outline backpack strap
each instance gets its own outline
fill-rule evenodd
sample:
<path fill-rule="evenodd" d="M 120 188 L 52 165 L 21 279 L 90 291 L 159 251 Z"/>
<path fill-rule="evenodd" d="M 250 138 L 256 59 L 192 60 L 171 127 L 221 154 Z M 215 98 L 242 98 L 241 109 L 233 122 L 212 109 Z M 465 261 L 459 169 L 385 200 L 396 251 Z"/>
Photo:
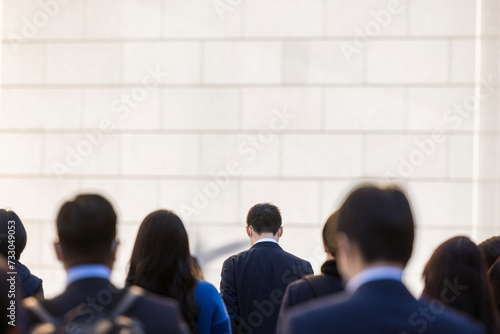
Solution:
<path fill-rule="evenodd" d="M 112 317 L 117 317 L 122 315 L 130 309 L 140 297 L 144 295 L 144 290 L 137 286 L 132 286 L 128 288 L 125 294 L 118 303 L 115 307 L 110 313 Z M 52 324 L 55 329 L 59 324 L 58 318 L 55 317 L 50 314 L 45 307 L 41 304 L 37 298 L 33 297 L 30 297 L 23 300 L 23 305 L 26 309 L 31 311 L 41 322 L 46 323 Z M 74 309 L 69 311 L 64 318 L 72 318 L 72 316 L 78 312 Z"/>
<path fill-rule="evenodd" d="M 117 317 L 127 312 L 135 303 L 140 297 L 144 295 L 144 290 L 137 286 L 131 286 L 127 289 L 126 293 L 110 313 L 112 317 Z"/>
<path fill-rule="evenodd" d="M 309 285 L 313 291 L 316 298 L 328 295 L 333 294 L 341 290 L 338 284 L 340 284 L 335 282 L 335 278 L 328 275 L 323 274 L 321 275 L 310 275 L 303 277 L 309 284 Z"/>
<path fill-rule="evenodd" d="M 57 318 L 53 317 L 39 301 L 36 297 L 30 297 L 23 300 L 23 304 L 24 308 L 31 311 L 38 319 L 44 323 L 48 323 L 53 325 L 56 327 L 58 324 Z"/>
<path fill-rule="evenodd" d="M 320 291 L 319 290 L 318 284 L 316 283 L 317 281 L 318 280 L 314 279 L 314 275 L 308 275 L 303 277 L 307 283 L 308 283 L 312 290 L 316 298 L 322 295 Z"/>

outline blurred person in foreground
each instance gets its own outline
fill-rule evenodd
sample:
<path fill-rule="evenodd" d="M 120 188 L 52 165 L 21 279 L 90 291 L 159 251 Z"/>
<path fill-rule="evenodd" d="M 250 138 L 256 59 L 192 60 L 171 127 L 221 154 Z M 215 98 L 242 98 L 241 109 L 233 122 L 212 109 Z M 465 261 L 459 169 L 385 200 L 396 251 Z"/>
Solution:
<path fill-rule="evenodd" d="M 460 236 L 449 239 L 437 248 L 424 268 L 423 275 L 425 285 L 422 295 L 423 299 L 437 300 L 447 307 L 457 310 L 483 324 L 488 334 L 500 333 L 498 314 L 491 287 L 488 280 L 486 267 L 484 263 L 482 254 L 476 244 L 467 237 Z"/>
<path fill-rule="evenodd" d="M 22 289 L 22 298 L 33 296 L 43 299 L 44 295 L 43 290 L 42 280 L 31 273 L 29 269 L 19 261 L 27 243 L 27 232 L 19 216 L 13 211 L 2 209 L 0 209 L 0 253 L 8 260 L 9 264 L 14 263 L 17 274 L 16 278 Z"/>
<path fill-rule="evenodd" d="M 230 324 L 228 315 L 221 298 L 215 287 L 209 283 L 196 278 L 193 271 L 194 260 L 190 253 L 188 236 L 185 228 L 180 218 L 171 211 L 159 210 L 148 215 L 140 226 L 130 260 L 130 267 L 127 278 L 126 284 L 139 286 L 152 293 L 172 298 L 179 302 L 184 319 L 189 326 L 193 334 L 230 334 Z"/>
<path fill-rule="evenodd" d="M 321 266 L 321 275 L 314 276 L 310 275 L 289 284 L 284 295 L 279 317 L 278 324 L 282 321 L 285 313 L 291 308 L 310 300 L 333 294 L 343 290 L 343 285 L 341 277 L 337 267 L 335 257 L 336 251 L 335 236 L 339 211 L 335 211 L 328 219 L 325 224 L 322 232 L 323 244 L 324 250 L 327 256 L 327 261 Z"/>
<path fill-rule="evenodd" d="M 363 185 L 352 191 L 345 200 L 339 211 L 336 239 L 338 247 L 336 255 L 341 275 L 347 283 L 344 292 L 299 306 L 293 309 L 286 315 L 282 333 L 293 334 L 321 334 L 325 333 L 360 334 L 372 333 L 381 334 L 393 333 L 398 334 L 418 333 L 435 334 L 451 333 L 460 334 L 477 334 L 484 333 L 481 328 L 456 313 L 446 310 L 442 306 L 415 299 L 402 283 L 403 270 L 411 256 L 414 239 L 414 222 L 411 208 L 405 193 L 396 187 L 381 188 L 370 185 Z"/>
<path fill-rule="evenodd" d="M 253 206 L 248 213 L 246 231 L 252 245 L 250 249 L 230 257 L 224 262 L 221 275 L 221 294 L 226 305 L 232 322 L 233 333 L 275 334 L 277 320 L 284 292 L 288 284 L 310 274 L 314 274 L 310 263 L 284 251 L 278 243 L 283 234 L 282 219 L 279 209 L 275 205 L 268 203 L 261 203 Z"/>
<path fill-rule="evenodd" d="M 162 334 L 188 334 L 187 327 L 181 317 L 178 306 L 175 301 L 148 294 L 139 287 L 134 287 L 133 292 L 136 296 L 133 303 L 127 303 L 127 298 L 133 298 L 131 289 L 118 289 L 112 285 L 109 279 L 114 262 L 118 243 L 116 239 L 116 228 L 117 216 L 111 204 L 101 196 L 92 194 L 83 194 L 63 204 L 57 217 L 57 226 L 58 240 L 55 244 L 55 250 L 58 258 L 63 264 L 67 273 L 67 289 L 60 295 L 50 300 L 42 301 L 37 305 L 36 301 L 28 298 L 24 302 L 28 315 L 28 328 L 49 323 L 40 316 L 40 307 L 52 317 L 57 317 L 58 322 L 64 320 L 63 328 L 71 333 L 85 332 L 82 328 L 103 315 L 111 319 L 116 309 L 118 304 L 125 308 L 123 315 L 130 321 L 134 319 L 139 322 L 143 332 Z"/>

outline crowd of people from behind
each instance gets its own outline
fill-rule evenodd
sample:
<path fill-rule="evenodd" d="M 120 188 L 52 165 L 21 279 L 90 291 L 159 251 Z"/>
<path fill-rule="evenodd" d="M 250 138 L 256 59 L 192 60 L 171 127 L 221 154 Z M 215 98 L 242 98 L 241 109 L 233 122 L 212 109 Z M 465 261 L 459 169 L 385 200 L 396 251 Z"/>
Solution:
<path fill-rule="evenodd" d="M 188 234 L 181 219 L 172 211 L 160 210 L 150 213 L 140 225 L 130 259 L 124 288 L 118 288 L 109 281 L 119 243 L 117 239 L 117 216 L 111 203 L 98 194 L 82 194 L 62 204 L 56 220 L 58 240 L 54 243 L 55 252 L 67 273 L 66 287 L 63 293 L 53 299 L 44 299 L 42 281 L 19 261 L 28 239 L 21 219 L 12 211 L 0 209 L 0 306 L 3 311 L 0 333 L 75 334 L 135 333 L 260 334 L 284 334 L 361 333 L 400 334 L 417 333 L 500 334 L 500 237 L 493 237 L 477 245 L 466 236 L 453 237 L 440 245 L 434 252 L 422 272 L 424 287 L 421 297 L 415 298 L 402 282 L 403 272 L 412 254 L 415 235 L 415 226 L 411 205 L 403 190 L 395 186 L 381 187 L 364 183 L 350 192 L 338 210 L 329 217 L 322 230 L 323 247 L 327 257 L 320 274 L 314 275 L 310 263 L 282 249 L 279 242 L 284 233 L 280 210 L 271 203 L 256 204 L 248 212 L 245 231 L 252 245 L 249 249 L 229 257 L 222 265 L 220 292 L 204 279 L 200 265 L 190 251 Z"/>

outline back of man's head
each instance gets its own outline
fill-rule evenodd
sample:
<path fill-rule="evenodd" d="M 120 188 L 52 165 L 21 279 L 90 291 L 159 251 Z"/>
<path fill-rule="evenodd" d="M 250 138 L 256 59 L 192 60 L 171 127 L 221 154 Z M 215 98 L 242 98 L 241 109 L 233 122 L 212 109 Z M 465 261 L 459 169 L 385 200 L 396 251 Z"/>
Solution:
<path fill-rule="evenodd" d="M 76 265 L 92 263 L 101 263 L 108 264 L 112 251 L 112 245 L 116 235 L 116 214 L 111 204 L 104 198 L 99 195 L 91 194 L 83 194 L 78 196 L 74 199 L 63 204 L 59 212 L 57 219 L 57 228 L 59 240 L 63 257 L 66 265 L 70 267 Z"/>
<path fill-rule="evenodd" d="M 278 232 L 282 224 L 282 220 L 280 212 L 278 208 L 274 205 L 270 203 L 261 203 L 253 206 L 249 211 L 247 217 L 247 225 L 253 229 L 257 234 L 270 233 L 274 235 Z"/>
<path fill-rule="evenodd" d="M 405 266 L 410 258 L 412 253 L 414 237 L 414 221 L 410 204 L 404 192 L 398 188 L 393 186 L 385 188 L 381 188 L 370 185 L 365 185 L 357 188 L 348 195 L 339 212 L 337 231 L 345 234 L 351 243 L 357 244 L 364 262 L 370 264 L 379 261 L 397 263 Z"/>

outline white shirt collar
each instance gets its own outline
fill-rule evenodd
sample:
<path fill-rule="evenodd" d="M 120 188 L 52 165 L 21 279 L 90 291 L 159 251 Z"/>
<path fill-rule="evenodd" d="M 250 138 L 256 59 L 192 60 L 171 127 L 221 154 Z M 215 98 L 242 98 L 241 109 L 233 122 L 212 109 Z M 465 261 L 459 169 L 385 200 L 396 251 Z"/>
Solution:
<path fill-rule="evenodd" d="M 402 278 L 403 270 L 400 268 L 388 266 L 381 266 L 364 270 L 353 277 L 346 285 L 346 290 L 352 293 L 356 291 L 359 287 L 369 282 L 380 280 L 393 280 L 401 282 Z"/>
<path fill-rule="evenodd" d="M 67 270 L 67 285 L 79 280 L 89 278 L 100 278 L 109 280 L 110 274 L 111 274 L 111 270 L 108 266 L 100 264 L 89 264 L 85 265 L 81 265 L 72 267 Z"/>
<path fill-rule="evenodd" d="M 262 238 L 255 242 L 255 244 L 262 242 L 273 242 L 277 244 L 279 243 L 274 239 L 272 238 Z"/>

